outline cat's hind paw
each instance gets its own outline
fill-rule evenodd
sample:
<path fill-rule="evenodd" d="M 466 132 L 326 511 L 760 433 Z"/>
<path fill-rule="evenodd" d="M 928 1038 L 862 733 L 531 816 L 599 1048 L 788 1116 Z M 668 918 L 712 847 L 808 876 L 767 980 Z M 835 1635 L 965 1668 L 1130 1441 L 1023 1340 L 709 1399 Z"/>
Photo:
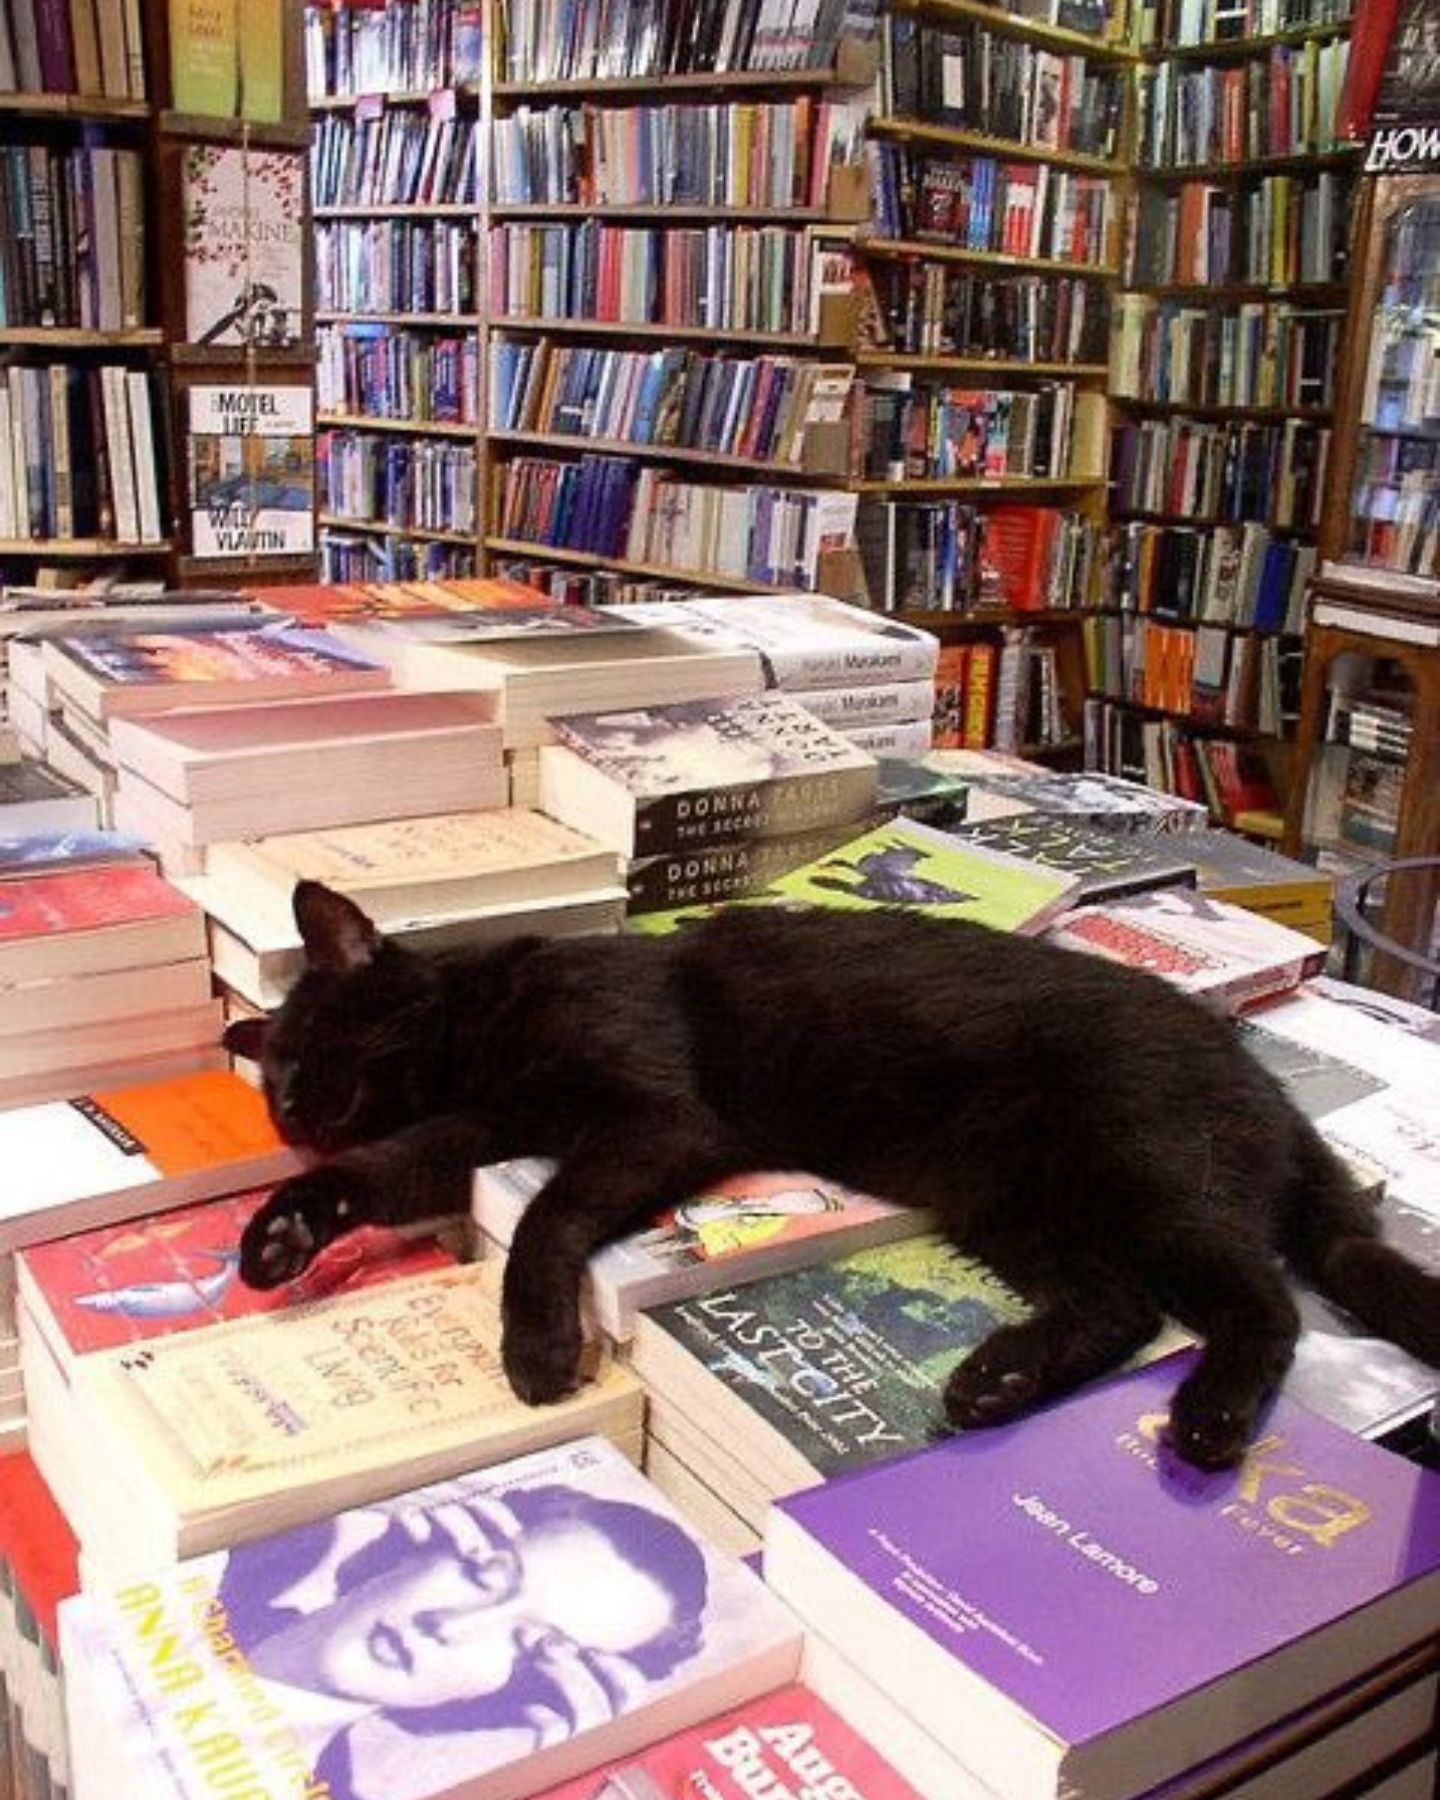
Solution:
<path fill-rule="evenodd" d="M 502 1361 L 509 1384 L 518 1398 L 530 1405 L 550 1404 L 565 1399 L 581 1386 L 581 1342 L 578 1334 L 533 1334 L 516 1328 L 512 1322 L 506 1322 L 502 1338 Z"/>
<path fill-rule="evenodd" d="M 282 1183 L 249 1220 L 240 1241 L 240 1275 L 245 1284 L 257 1290 L 269 1290 L 296 1280 L 332 1240 L 365 1221 L 363 1211 L 352 1184 L 341 1171 L 320 1167 Z"/>

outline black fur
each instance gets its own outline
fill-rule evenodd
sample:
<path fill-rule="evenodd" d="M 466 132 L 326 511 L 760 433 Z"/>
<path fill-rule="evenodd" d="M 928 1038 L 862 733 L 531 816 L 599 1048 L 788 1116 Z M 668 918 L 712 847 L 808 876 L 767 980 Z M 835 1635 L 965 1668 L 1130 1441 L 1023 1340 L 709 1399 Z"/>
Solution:
<path fill-rule="evenodd" d="M 1027 1322 L 1002 1328 L 957 1364 L 945 1392 L 947 1416 L 961 1427 L 1001 1421 L 1116 1364 L 1148 1340 L 1168 1312 L 1200 1334 L 1204 1355 L 1174 1396 L 1170 1436 L 1183 1458 L 1209 1468 L 1237 1462 L 1292 1356 L 1298 1321 L 1279 1258 L 1375 1329 L 1430 1361 L 1440 1360 L 1440 1283 L 1380 1243 L 1371 1210 L 1304 1116 L 1238 1044 L 1228 1024 L 1153 977 L 1038 942 L 909 914 L 733 909 L 673 938 L 515 939 L 494 950 L 429 961 L 383 940 L 352 903 L 311 882 L 294 897 L 309 967 L 274 1020 L 235 1027 L 234 1047 L 261 1054 L 268 1098 L 281 1134 L 326 1159 L 280 1187 L 253 1218 L 242 1240 L 243 1278 L 261 1288 L 293 1277 L 322 1245 L 352 1226 L 465 1210 L 475 1164 L 524 1154 L 555 1158 L 559 1169 L 520 1223 L 504 1281 L 504 1363 L 517 1395 L 539 1403 L 573 1389 L 581 1343 L 576 1296 L 585 1261 L 599 1245 L 729 1173 L 798 1166 L 895 1201 L 932 1207 L 956 1244 L 986 1260 L 1037 1307 Z"/>

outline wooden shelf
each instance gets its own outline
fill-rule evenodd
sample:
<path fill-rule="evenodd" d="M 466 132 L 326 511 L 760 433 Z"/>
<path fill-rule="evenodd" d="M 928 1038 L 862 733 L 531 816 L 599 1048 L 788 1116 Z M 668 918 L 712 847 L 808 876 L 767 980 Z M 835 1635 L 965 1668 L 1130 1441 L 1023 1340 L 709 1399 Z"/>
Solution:
<path fill-rule="evenodd" d="M 765 583 L 705 570 L 639 562 L 525 540 L 494 536 L 483 539 L 485 548 L 501 554 L 627 573 L 646 578 L 754 594 L 795 592 L 796 583 Z"/>
<path fill-rule="evenodd" d="M 317 524 L 320 528 L 378 536 L 391 536 L 474 547 L 478 542 L 478 534 L 439 529 L 397 525 L 385 521 L 355 519 L 340 515 L 321 512 L 317 516 Z"/>
<path fill-rule="evenodd" d="M 980 251 L 953 244 L 915 239 L 895 239 L 859 236 L 856 247 L 867 255 L 904 260 L 939 260 L 963 263 L 1009 272 L 1072 275 L 1114 283 L 1120 278 L 1120 270 L 1115 267 L 1067 260 L 1013 256 L 1001 251 Z"/>
<path fill-rule="evenodd" d="M 406 435 L 458 438 L 473 442 L 483 433 L 483 427 L 479 422 L 467 423 L 395 419 L 348 413 L 318 413 L 315 422 L 317 429 L 326 428 L 381 432 Z"/>
<path fill-rule="evenodd" d="M 741 454 L 681 446 L 525 430 L 489 430 L 486 435 L 491 444 L 625 456 L 649 461 L 678 462 L 726 469 L 816 485 L 855 484 L 851 478 L 837 473 L 815 473 L 795 464 L 764 461 Z"/>
<path fill-rule="evenodd" d="M 106 96 L 39 92 L 0 92 L 0 115 L 13 115 L 38 119 L 68 119 L 85 122 L 133 123 L 146 121 L 150 114 L 150 104 L 142 100 L 111 98 Z"/>
<path fill-rule="evenodd" d="M 547 203 L 537 202 L 500 202 L 491 204 L 488 216 L 493 220 L 520 219 L 554 220 L 619 219 L 714 222 L 778 222 L 797 225 L 822 224 L 850 225 L 856 221 L 835 219 L 823 208 L 803 208 L 781 204 L 766 206 L 724 206 L 677 204 L 657 201 L 626 203 L 582 202 Z"/>
<path fill-rule="evenodd" d="M 449 330 L 473 330 L 479 326 L 477 315 L 392 312 L 354 312 L 321 310 L 315 313 L 315 323 L 384 325 Z"/>
<path fill-rule="evenodd" d="M 1298 27 L 1268 35 L 1171 47 L 1149 46 L 1140 53 L 1145 62 L 1191 61 L 1210 62 L 1245 60 L 1268 53 L 1274 48 L 1303 45 L 1311 41 L 1324 41 L 1348 35 L 1354 20 L 1348 18 L 1342 21 Z"/>
<path fill-rule="evenodd" d="M 1127 44 L 1093 37 L 1089 34 L 1011 14 L 981 0 L 890 0 L 888 10 L 893 13 L 945 21 L 974 21 L 993 34 L 1103 61 L 1132 64 L 1140 62 L 1140 53 Z"/>
<path fill-rule="evenodd" d="M 868 45 L 855 41 L 835 65 L 819 68 L 764 70 L 691 71 L 672 74 L 660 72 L 637 76 L 581 78 L 540 82 L 496 81 L 491 96 L 498 101 L 545 104 L 605 97 L 649 99 L 672 92 L 742 94 L 749 91 L 800 90 L 867 85 L 874 76 L 876 63 Z"/>
<path fill-rule="evenodd" d="M 1088 696 L 1142 715 L 1148 718 L 1172 721 L 1194 732 L 1257 741 L 1276 741 L 1274 734 L 1263 732 L 1254 727 L 1198 718 L 1188 713 L 1158 707 L 1096 689 L 1088 689 Z"/>
<path fill-rule="evenodd" d="M 1192 616 L 1171 615 L 1147 609 L 1114 605 L 1094 605 L 1081 609 L 1081 616 L 1093 616 L 1131 618 L 1153 622 L 1160 625 L 1187 628 L 1207 627 L 1221 630 L 1231 635 L 1298 639 L 1302 635 L 1279 628 Z"/>
<path fill-rule="evenodd" d="M 642 323 L 514 315 L 492 319 L 492 329 L 561 334 L 650 337 L 667 340 L 680 339 L 835 354 L 851 354 L 847 345 L 821 342 L 813 335 L 737 330 L 721 327 L 646 322 Z"/>
<path fill-rule="evenodd" d="M 1237 182 L 1273 173 L 1308 173 L 1329 169 L 1360 168 L 1359 156 L 1361 148 L 1359 144 L 1323 152 L 1296 153 L 1247 159 L 1232 163 L 1198 164 L 1159 168 L 1137 165 L 1130 172 L 1137 182 L 1183 183 L 1192 181 Z"/>
<path fill-rule="evenodd" d="M 0 557 L 12 557 L 70 559 L 106 559 L 132 557 L 155 557 L 169 554 L 174 547 L 170 539 L 144 542 L 125 542 L 102 538 L 74 538 L 70 539 L 0 539 Z"/>
<path fill-rule="evenodd" d="M 377 203 L 316 206 L 311 210 L 314 220 L 357 219 L 376 217 L 388 219 L 437 218 L 477 219 L 480 211 L 480 203 L 408 203 Z"/>
<path fill-rule="evenodd" d="M 1292 537 L 1302 540 L 1316 536 L 1319 527 L 1312 525 L 1281 525 L 1267 519 L 1229 518 L 1130 509 L 1111 507 L 1110 522 L 1114 524 L 1141 523 L 1208 529 L 1227 527 L 1238 528 L 1247 524 L 1260 525 L 1273 536 Z"/>
<path fill-rule="evenodd" d="M 0 328 L 0 348 L 89 349 L 112 350 L 149 348 L 161 345 L 165 338 L 158 328 L 136 328 L 107 331 L 68 327 L 10 326 Z"/>
<path fill-rule="evenodd" d="M 904 623 L 933 628 L 944 623 L 994 628 L 1018 624 L 1050 624 L 1075 622 L 1084 617 L 1082 609 L 1074 608 L 1031 609 L 997 605 L 981 605 L 970 608 L 902 608 L 889 615 Z"/>
<path fill-rule="evenodd" d="M 1138 399 L 1112 393 L 1109 397 L 1112 404 L 1131 411 L 1159 416 L 1184 415 L 1207 421 L 1275 422 L 1282 423 L 1291 419 L 1303 422 L 1329 422 L 1334 418 L 1333 409 L 1326 407 L 1246 406 L 1221 403 L 1200 403 Z"/>
<path fill-rule="evenodd" d="M 1039 378 L 1102 379 L 1108 376 L 1108 365 L 1103 363 L 1038 362 L 1006 359 L 876 350 L 862 350 L 856 356 L 857 366 L 940 373 L 997 375 L 1009 378 Z"/>
<path fill-rule="evenodd" d="M 1055 165 L 1073 171 L 1118 178 L 1129 173 L 1128 165 L 1118 160 L 1085 153 L 1049 147 L 931 123 L 906 117 L 876 116 L 868 122 L 869 135 L 901 142 L 913 142 L 963 150 L 989 157 Z"/>
<path fill-rule="evenodd" d="M 244 147 L 306 150 L 309 144 L 310 131 L 309 122 L 265 122 L 183 113 L 172 110 L 163 110 L 157 114 L 159 130 L 163 136 L 217 142 Z"/>
<path fill-rule="evenodd" d="M 242 347 L 172 343 L 166 349 L 167 360 L 176 367 L 235 369 L 238 355 L 248 368 L 252 364 L 259 370 L 298 368 L 305 369 L 312 368 L 318 360 L 318 350 L 309 344 L 249 351 Z"/>
<path fill-rule="evenodd" d="M 975 494 L 1022 495 L 1044 492 L 1086 492 L 1107 486 L 1107 478 L 1101 474 L 1089 478 L 1073 477 L 979 477 L 875 479 L 851 480 L 847 486 L 863 495 L 880 496 L 891 494 Z"/>
<path fill-rule="evenodd" d="M 386 92 L 308 97 L 306 104 L 310 112 L 351 110 L 362 104 L 373 104 L 379 107 L 428 105 L 438 94 L 454 95 L 456 102 L 478 102 L 480 91 L 478 86 L 473 84 L 460 84 L 433 90 L 397 90 Z"/>

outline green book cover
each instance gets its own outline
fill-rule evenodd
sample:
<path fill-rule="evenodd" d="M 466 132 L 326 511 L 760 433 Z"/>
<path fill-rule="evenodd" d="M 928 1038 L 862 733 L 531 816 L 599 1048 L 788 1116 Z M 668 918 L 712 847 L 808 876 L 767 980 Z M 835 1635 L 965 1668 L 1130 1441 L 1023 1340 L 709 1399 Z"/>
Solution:
<path fill-rule="evenodd" d="M 210 117 L 235 117 L 239 116 L 241 0 L 169 0 L 169 40 L 172 106 L 179 113 Z"/>
<path fill-rule="evenodd" d="M 240 117 L 254 122 L 281 122 L 285 117 L 284 93 L 285 32 L 282 0 L 243 0 L 239 41 Z"/>
<path fill-rule="evenodd" d="M 642 1315 L 642 1329 L 657 1328 L 675 1339 L 717 1380 L 744 1399 L 826 1478 L 925 1445 L 947 1429 L 941 1398 L 945 1380 L 960 1357 L 1000 1325 L 1025 1317 L 1027 1305 L 983 1264 L 963 1256 L 939 1234 L 931 1232 L 701 1297 L 650 1309 Z"/>

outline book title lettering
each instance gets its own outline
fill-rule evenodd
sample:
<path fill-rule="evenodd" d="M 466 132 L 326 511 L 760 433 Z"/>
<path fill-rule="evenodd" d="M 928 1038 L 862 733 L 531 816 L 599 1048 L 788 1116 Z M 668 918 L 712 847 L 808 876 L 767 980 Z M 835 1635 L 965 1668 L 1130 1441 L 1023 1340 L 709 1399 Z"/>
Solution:
<path fill-rule="evenodd" d="M 865 1800 L 861 1792 L 815 1745 L 813 1729 L 802 1723 L 762 1727 L 758 1732 L 741 1726 L 722 1737 L 706 1741 L 706 1751 L 734 1777 L 735 1785 L 751 1800 Z M 798 1788 L 787 1784 L 775 1771 L 776 1760 L 802 1784 Z"/>

